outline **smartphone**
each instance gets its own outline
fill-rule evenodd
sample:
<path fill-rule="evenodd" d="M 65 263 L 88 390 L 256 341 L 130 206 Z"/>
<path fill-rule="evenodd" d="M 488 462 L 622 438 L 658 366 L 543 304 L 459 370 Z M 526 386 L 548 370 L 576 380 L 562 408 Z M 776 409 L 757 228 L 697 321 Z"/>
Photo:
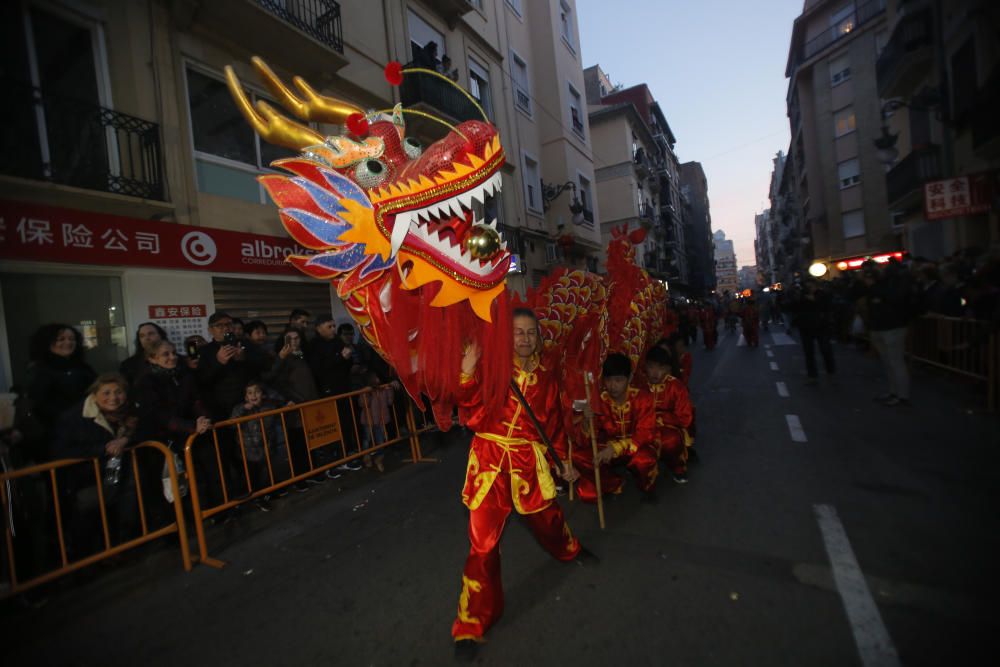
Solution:
<path fill-rule="evenodd" d="M 229 345 L 233 346 L 237 345 L 238 341 L 237 342 L 236 335 L 231 331 L 227 331 L 224 335 L 223 341 L 225 345 Z"/>
<path fill-rule="evenodd" d="M 575 399 L 572 404 L 572 408 L 574 412 L 583 412 L 583 411 L 587 404 L 587 401 L 584 399 Z"/>
<path fill-rule="evenodd" d="M 189 341 L 186 345 L 186 353 L 189 358 L 194 359 L 199 359 L 199 347 L 196 341 Z"/>

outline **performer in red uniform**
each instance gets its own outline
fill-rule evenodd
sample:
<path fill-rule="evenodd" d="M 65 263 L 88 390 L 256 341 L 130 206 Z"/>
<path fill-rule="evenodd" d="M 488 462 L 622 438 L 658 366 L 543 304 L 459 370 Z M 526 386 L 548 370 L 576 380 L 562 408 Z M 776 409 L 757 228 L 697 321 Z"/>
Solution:
<path fill-rule="evenodd" d="M 682 484 L 687 482 L 687 463 L 688 445 L 691 440 L 687 430 L 693 421 L 693 411 L 686 387 L 680 379 L 672 375 L 675 365 L 672 355 L 665 348 L 653 347 L 646 355 L 645 368 L 649 391 L 653 399 L 656 423 L 656 439 L 660 455 L 665 460 L 675 482 Z"/>
<path fill-rule="evenodd" d="M 463 502 L 469 509 L 469 535 L 471 546 L 464 569 L 457 616 L 452 627 L 458 657 L 470 658 L 489 627 L 501 616 L 504 605 L 498 543 L 512 508 L 522 515 L 542 547 L 559 560 L 566 562 L 592 554 L 583 550 L 566 523 L 560 506 L 554 502 L 556 488 L 550 472 L 553 462 L 548 456 L 540 435 L 524 407 L 511 389 L 501 412 L 493 415 L 484 409 L 480 396 L 476 368 L 481 351 L 473 344 L 464 353 L 462 365 L 460 408 L 464 424 L 476 432 L 470 445 L 465 486 L 462 493 Z M 539 361 L 539 324 L 530 309 L 515 309 L 513 318 L 515 358 L 512 376 L 538 420 L 558 451 L 565 452 L 566 448 L 557 388 L 552 371 Z M 560 476 L 570 482 L 579 476 L 569 462 L 562 462 Z"/>
<path fill-rule="evenodd" d="M 741 320 L 743 331 L 743 335 L 748 347 L 759 347 L 759 327 L 760 313 L 755 298 L 751 296 L 747 298 L 745 303 L 741 311 Z"/>
<path fill-rule="evenodd" d="M 708 304 L 701 310 L 701 322 L 703 333 L 703 341 L 707 350 L 711 350 L 715 348 L 717 341 L 717 329 L 718 317 L 713 304 Z"/>
<path fill-rule="evenodd" d="M 629 385 L 631 374 L 631 362 L 625 355 L 614 353 L 607 356 L 602 369 L 602 380 L 604 388 L 600 395 L 598 412 L 592 415 L 599 445 L 598 462 L 601 466 L 602 494 L 616 494 L 622 492 L 623 479 L 610 470 L 609 463 L 622 461 L 633 475 L 646 503 L 655 500 L 655 484 L 658 472 L 658 457 L 655 438 L 655 413 L 652 398 L 647 391 Z M 581 501 L 596 502 L 596 483 L 590 452 L 574 450 L 574 464 L 581 475 L 577 490 Z M 584 410 L 589 414 L 590 406 Z"/>

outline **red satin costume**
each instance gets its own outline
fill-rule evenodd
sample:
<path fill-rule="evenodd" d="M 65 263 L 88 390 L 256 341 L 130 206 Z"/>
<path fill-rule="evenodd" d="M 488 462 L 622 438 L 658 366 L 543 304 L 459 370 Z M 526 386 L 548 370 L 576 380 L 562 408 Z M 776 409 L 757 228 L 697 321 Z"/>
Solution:
<path fill-rule="evenodd" d="M 659 452 L 673 473 L 686 473 L 687 449 L 691 441 L 688 431 L 693 421 L 693 409 L 685 384 L 678 378 L 668 375 L 664 382 L 659 384 L 649 384 L 649 391 L 652 397 L 656 417 L 656 439 L 659 446 Z"/>
<path fill-rule="evenodd" d="M 616 455 L 614 460 L 601 466 L 601 490 L 604 495 L 621 493 L 625 480 L 611 471 L 610 465 L 616 462 L 625 462 L 626 466 L 633 475 L 640 490 L 646 493 L 654 488 L 658 472 L 656 438 L 655 413 L 652 396 L 646 391 L 630 386 L 624 403 L 619 405 L 605 392 L 601 392 L 599 409 L 594 413 L 594 426 L 599 444 L 606 444 L 614 448 Z M 591 449 L 581 447 L 574 450 L 573 464 L 580 473 L 577 489 L 578 497 L 585 502 L 596 502 L 597 490 Z M 564 450 L 558 450 L 562 456 Z"/>
<path fill-rule="evenodd" d="M 451 629 L 454 639 L 480 639 L 503 612 L 504 604 L 501 576 L 499 541 L 512 508 L 522 515 L 542 547 L 559 561 L 572 561 L 580 551 L 580 544 L 570 531 L 559 505 L 555 503 L 556 489 L 550 470 L 550 459 L 534 425 L 511 389 L 500 414 L 489 414 L 482 405 L 477 377 L 462 376 L 460 407 L 466 425 L 476 432 L 470 446 L 465 484 L 462 494 L 463 503 L 470 509 L 469 525 L 470 551 L 464 568 L 457 616 Z M 555 379 L 552 372 L 538 364 L 532 372 L 525 372 L 515 366 L 513 376 L 538 420 L 558 451 L 565 451 L 566 445 Z"/>

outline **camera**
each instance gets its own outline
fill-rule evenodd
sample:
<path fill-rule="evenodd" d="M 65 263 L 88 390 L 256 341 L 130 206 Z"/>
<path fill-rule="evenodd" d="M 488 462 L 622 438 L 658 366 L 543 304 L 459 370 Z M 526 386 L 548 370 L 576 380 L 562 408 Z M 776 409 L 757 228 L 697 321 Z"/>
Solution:
<path fill-rule="evenodd" d="M 200 355 L 199 347 L 196 341 L 189 341 L 186 345 L 186 353 L 189 358 L 194 359 L 198 359 Z"/>

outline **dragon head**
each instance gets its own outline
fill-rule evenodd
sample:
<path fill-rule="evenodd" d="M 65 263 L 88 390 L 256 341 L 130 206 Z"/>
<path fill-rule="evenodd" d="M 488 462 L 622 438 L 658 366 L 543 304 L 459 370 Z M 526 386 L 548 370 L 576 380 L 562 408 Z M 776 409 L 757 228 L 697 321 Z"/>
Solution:
<path fill-rule="evenodd" d="M 496 129 L 485 121 L 465 121 L 425 149 L 416 138 L 406 136 L 403 107 L 369 113 L 317 93 L 299 76 L 292 80 L 298 91 L 290 90 L 259 57 L 252 62 L 280 103 L 304 121 L 346 122 L 350 134 L 324 137 L 311 128 L 282 116 L 263 100 L 251 105 L 231 68 L 226 70 L 230 90 L 243 114 L 264 140 L 300 151 L 299 156 L 272 163 L 293 175 L 263 175 L 260 180 L 280 208 L 280 217 L 287 231 L 304 247 L 317 251 L 314 255 L 289 257 L 289 261 L 310 276 L 335 280 L 341 298 L 381 278 L 393 268 L 403 289 L 413 290 L 426 286 L 436 290 L 431 306 L 446 307 L 466 300 L 478 317 L 489 322 L 492 303 L 503 290 L 511 256 L 497 229 L 497 220 L 486 220 L 487 201 L 498 195 L 502 185 L 500 169 L 506 160 Z"/>
<path fill-rule="evenodd" d="M 505 156 L 496 129 L 488 121 L 470 120 L 453 126 L 426 113 L 401 107 L 369 112 L 319 93 L 298 76 L 290 89 L 260 58 L 253 58 L 253 65 L 279 103 L 302 121 L 347 125 L 347 133 L 326 137 L 307 125 L 290 119 L 262 100 L 250 103 L 231 67 L 226 69 L 227 82 L 237 106 L 263 140 L 295 150 L 298 155 L 271 164 L 289 173 L 258 177 L 278 206 L 281 222 L 292 237 L 315 254 L 288 257 L 288 261 L 310 276 L 330 280 L 367 341 L 394 367 L 412 397 L 429 396 L 443 430 L 451 425 L 451 407 L 458 395 L 460 355 L 453 353 L 471 340 L 489 349 L 480 363 L 490 406 L 504 401 L 510 372 L 511 331 L 505 282 L 511 257 L 493 219 L 487 219 L 491 199 L 500 193 Z M 448 126 L 450 132 L 426 148 L 416 139 L 406 135 L 405 113 L 424 116 Z M 397 63 L 389 63 L 385 77 L 396 86 L 405 72 L 441 76 L 430 70 L 405 70 Z"/>

